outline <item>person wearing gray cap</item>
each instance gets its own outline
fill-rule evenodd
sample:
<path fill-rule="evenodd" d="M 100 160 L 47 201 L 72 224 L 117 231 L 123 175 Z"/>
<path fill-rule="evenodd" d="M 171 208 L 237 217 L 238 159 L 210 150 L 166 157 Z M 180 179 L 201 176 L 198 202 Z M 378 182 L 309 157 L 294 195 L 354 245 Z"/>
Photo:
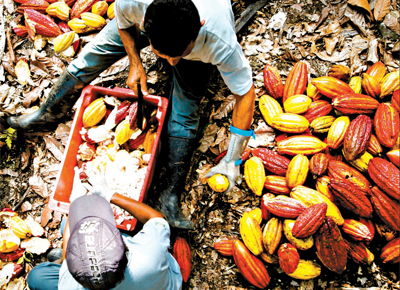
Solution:
<path fill-rule="evenodd" d="M 104 176 L 96 176 L 89 179 L 94 186 L 93 195 L 86 195 L 78 198 L 71 203 L 68 217 L 63 234 L 63 261 L 61 265 L 56 263 L 44 262 L 33 268 L 26 278 L 30 290 L 51 290 L 116 289 L 120 290 L 145 289 L 169 290 L 182 289 L 182 278 L 178 263 L 168 251 L 170 244 L 170 230 L 168 222 L 163 218 L 162 214 L 147 205 L 124 196 L 110 191 L 104 181 Z M 122 208 L 132 214 L 143 226 L 142 230 L 133 237 L 120 232 L 116 227 L 113 213 L 110 202 Z"/>

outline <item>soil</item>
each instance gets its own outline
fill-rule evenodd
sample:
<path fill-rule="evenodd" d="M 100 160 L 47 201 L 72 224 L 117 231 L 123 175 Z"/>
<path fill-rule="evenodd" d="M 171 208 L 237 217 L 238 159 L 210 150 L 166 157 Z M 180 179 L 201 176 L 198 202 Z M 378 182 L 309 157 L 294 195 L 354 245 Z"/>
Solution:
<path fill-rule="evenodd" d="M 260 207 L 261 199 L 250 190 L 243 178 L 230 195 L 213 192 L 203 180 L 204 170 L 213 163 L 217 155 L 226 149 L 227 132 L 223 142 L 208 146 L 208 150 L 203 150 L 205 142 L 204 136 L 211 124 L 227 129 L 232 121 L 232 113 L 228 110 L 227 116 L 217 119 L 213 117 L 219 108 L 224 109 L 224 100 L 231 94 L 219 75 L 215 71 L 200 109 L 201 121 L 201 134 L 198 145 L 190 162 L 190 168 L 183 193 L 181 197 L 183 211 L 196 225 L 195 229 L 190 231 L 178 231 L 173 229 L 171 235 L 171 246 L 177 236 L 184 237 L 190 245 L 192 256 L 192 268 L 189 280 L 183 284 L 183 290 L 216 289 L 239 290 L 256 288 L 243 278 L 232 257 L 225 257 L 217 253 L 213 248 L 213 244 L 219 239 L 226 236 L 240 238 L 239 221 L 244 212 Z M 295 61 L 304 60 L 310 64 L 310 78 L 326 75 L 333 64 L 342 64 L 357 70 L 357 62 L 368 64 L 366 50 L 354 57 L 336 61 L 327 61 L 310 52 L 315 44 L 318 50 L 324 50 L 324 41 L 320 38 L 313 41 L 298 40 L 305 36 L 306 24 L 316 23 L 327 8 L 332 8 L 318 27 L 326 27 L 332 20 L 339 19 L 345 28 L 354 32 L 340 37 L 336 50 L 340 51 L 352 43 L 354 35 L 361 34 L 354 25 L 347 24 L 341 10 L 346 1 L 287 0 L 269 2 L 255 14 L 238 34 L 238 38 L 245 50 L 250 50 L 252 45 L 261 47 L 263 39 L 270 38 L 273 50 L 280 50 L 279 54 L 261 49 L 255 53 L 245 54 L 253 68 L 257 97 L 265 93 L 262 80 L 262 70 L 266 63 L 276 66 L 284 81 Z M 17 136 L 13 139 L 11 149 L 4 146 L 0 147 L 1 162 L 0 167 L 0 208 L 8 207 L 16 211 L 21 217 L 32 216 L 42 224 L 46 231 L 45 236 L 52 241 L 53 247 L 61 247 L 62 240 L 58 227 L 64 215 L 48 208 L 49 194 L 38 195 L 39 190 L 33 186 L 31 178 L 39 174 L 44 182 L 36 186 L 46 188 L 46 192 L 51 193 L 60 167 L 61 161 L 45 141 L 45 136 L 51 136 L 60 142 L 60 153 L 65 147 L 65 136 L 60 136 L 56 131 L 31 133 L 17 132 Z M 400 289 L 399 275 L 400 271 L 399 264 L 384 264 L 380 262 L 380 250 L 388 241 L 376 232 L 375 237 L 368 247 L 376 258 L 371 265 L 360 265 L 349 259 L 345 271 L 341 274 L 336 274 L 323 266 L 320 277 L 309 280 L 300 280 L 291 278 L 282 271 L 278 264 L 265 264 L 270 277 L 269 289 Z M 168 66 L 161 60 L 157 60 L 150 54 L 143 54 L 147 72 L 155 72 L 158 81 L 149 85 L 151 92 L 156 95 L 167 96 L 170 77 Z M 387 38 L 376 22 L 367 21 L 368 33 L 378 38 L 382 48 L 390 51 L 397 38 Z M 160 188 L 159 182 L 164 176 L 161 154 L 158 161 L 152 184 L 148 194 L 148 203 L 153 206 Z M 108 80 L 105 78 L 97 84 L 108 87 L 126 87 L 125 81 L 129 70 L 125 69 Z M 267 29 L 268 21 L 279 12 L 287 12 L 287 18 L 284 28 L 277 30 Z M 238 0 L 231 3 L 236 19 L 255 1 Z M 321 264 L 313 248 L 300 253 L 301 259 L 309 259 Z M 35 255 L 33 260 L 25 265 L 26 273 L 32 267 L 48 258 L 44 255 Z M 256 103 L 253 126 L 255 130 L 263 118 Z M 62 126 L 70 126 L 74 115 L 70 114 Z M 400 4 L 392 1 L 391 11 L 398 12 Z M 24 42 L 24 48 L 32 48 L 32 43 Z M 395 64 L 399 65 L 399 58 L 393 54 Z M 61 58 L 62 62 L 66 65 L 72 60 Z M 303 25 L 304 29 L 299 32 L 297 25 Z M 358 12 L 363 15 L 367 13 L 360 8 Z M 310 30 L 310 37 L 318 34 Z M 47 49 L 50 55 L 54 55 L 51 49 Z M 3 122 L 1 130 L 7 128 Z M 273 141 L 268 148 L 275 147 Z M 15 85 L 11 79 L 9 85 Z M 398 237 L 398 231 L 393 234 Z"/>

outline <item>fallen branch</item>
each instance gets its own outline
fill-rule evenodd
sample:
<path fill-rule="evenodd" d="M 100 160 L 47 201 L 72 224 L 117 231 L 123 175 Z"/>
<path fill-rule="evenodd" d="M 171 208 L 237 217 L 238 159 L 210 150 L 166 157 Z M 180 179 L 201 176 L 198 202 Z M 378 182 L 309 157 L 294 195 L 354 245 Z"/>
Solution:
<path fill-rule="evenodd" d="M 244 26 L 254 15 L 256 12 L 266 5 L 268 1 L 266 0 L 260 0 L 256 2 L 249 5 L 242 13 L 235 23 L 235 28 L 237 34 Z"/>

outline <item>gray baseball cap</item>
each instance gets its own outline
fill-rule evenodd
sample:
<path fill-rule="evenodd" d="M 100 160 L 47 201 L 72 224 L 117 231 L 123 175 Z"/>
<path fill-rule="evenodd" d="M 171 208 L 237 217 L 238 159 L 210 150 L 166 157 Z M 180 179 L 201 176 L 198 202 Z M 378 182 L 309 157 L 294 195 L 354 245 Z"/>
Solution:
<path fill-rule="evenodd" d="M 68 243 L 66 255 L 66 259 L 69 271 L 75 279 L 79 283 L 86 288 L 91 289 L 109 289 L 115 286 L 116 282 L 120 281 L 123 276 L 124 267 L 119 266 L 123 263 L 125 252 L 125 246 L 120 232 L 115 225 L 115 220 L 112 209 L 108 201 L 102 197 L 95 195 L 86 195 L 76 199 L 71 203 L 69 213 L 69 219 L 70 237 Z"/>

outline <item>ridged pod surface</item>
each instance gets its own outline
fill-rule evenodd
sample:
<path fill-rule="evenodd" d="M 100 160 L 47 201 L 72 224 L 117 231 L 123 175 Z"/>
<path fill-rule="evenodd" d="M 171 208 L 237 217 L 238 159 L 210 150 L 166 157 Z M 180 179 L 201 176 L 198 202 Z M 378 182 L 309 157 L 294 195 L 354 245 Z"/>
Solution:
<path fill-rule="evenodd" d="M 71 46 L 74 40 L 75 36 L 75 32 L 74 31 L 70 31 L 72 32 L 64 33 L 56 37 L 53 41 L 54 49 L 55 53 L 60 53 L 64 51 L 70 46 Z"/>
<path fill-rule="evenodd" d="M 49 5 L 50 4 L 46 1 L 42 0 L 27 0 L 27 1 L 20 5 L 16 10 L 17 13 L 23 14 L 25 9 L 27 8 L 35 10 L 41 13 L 45 13 L 47 8 Z"/>
<path fill-rule="evenodd" d="M 373 262 L 375 257 L 374 256 L 366 246 L 361 242 L 353 242 L 346 240 L 345 239 L 346 244 L 346 248 L 348 253 L 348 257 L 352 259 L 356 264 L 369 265 Z"/>
<path fill-rule="evenodd" d="M 264 95 L 260 97 L 259 101 L 259 105 L 260 111 L 265 121 L 268 125 L 272 127 L 272 119 L 277 115 L 283 113 L 283 110 L 279 102 L 272 97 L 267 95 Z"/>
<path fill-rule="evenodd" d="M 381 99 L 392 94 L 393 94 L 393 92 L 400 89 L 400 77 L 399 79 L 400 71 L 396 70 L 385 75 L 381 81 L 381 93 L 380 97 Z"/>
<path fill-rule="evenodd" d="M 311 123 L 314 120 L 319 117 L 325 116 L 329 114 L 332 111 L 333 107 L 330 103 L 324 100 L 314 100 L 310 105 L 308 109 L 303 116 Z"/>
<path fill-rule="evenodd" d="M 328 206 L 325 202 L 323 203 L 316 204 L 309 207 L 300 214 L 295 221 L 294 225 L 292 229 L 292 233 L 295 238 L 305 238 L 310 236 L 314 234 L 318 229 L 321 225 L 325 219 L 327 211 Z"/>
<path fill-rule="evenodd" d="M 326 197 L 331 201 L 334 202 L 334 198 L 330 190 L 329 189 L 329 183 L 330 179 L 329 176 L 328 176 L 325 175 L 318 178 L 317 179 L 315 185 L 317 191 Z"/>
<path fill-rule="evenodd" d="M 379 82 L 373 77 L 365 73 L 363 73 L 363 77 L 362 84 L 363 89 L 366 94 L 374 98 L 379 98 L 381 93 L 381 86 Z"/>
<path fill-rule="evenodd" d="M 398 168 L 390 162 L 382 158 L 376 157 L 369 161 L 368 169 L 368 173 L 371 178 L 380 189 L 390 196 L 396 200 L 400 200 L 400 173 Z"/>
<path fill-rule="evenodd" d="M 264 202 L 266 207 L 267 207 L 268 211 L 277 216 L 284 218 L 297 218 L 307 207 L 300 201 L 290 197 L 282 195 L 280 195 L 268 200 Z"/>
<path fill-rule="evenodd" d="M 293 156 L 298 155 L 296 154 L 312 155 L 322 151 L 326 149 L 327 144 L 322 141 L 316 137 L 312 136 L 300 135 L 295 135 L 297 136 L 292 136 L 285 139 L 277 142 L 277 152 L 280 154 L 285 154 Z"/>
<path fill-rule="evenodd" d="M 214 243 L 213 248 L 220 254 L 224 256 L 232 256 L 233 254 L 234 245 L 235 239 L 224 238 L 219 240 Z"/>
<path fill-rule="evenodd" d="M 315 101 L 321 98 L 322 96 L 322 95 L 317 89 L 310 81 L 307 86 L 306 93 L 308 97 Z"/>
<path fill-rule="evenodd" d="M 106 107 L 103 98 L 98 98 L 92 102 L 89 106 L 85 108 L 82 121 L 83 121 L 83 126 L 86 127 L 90 127 L 94 126 L 100 122 L 102 120 L 106 113 Z"/>
<path fill-rule="evenodd" d="M 355 160 L 350 162 L 351 165 L 358 170 L 363 173 L 369 172 L 368 171 L 368 167 L 369 161 L 373 158 L 375 158 L 370 153 L 366 151 L 362 156 Z"/>
<path fill-rule="evenodd" d="M 274 175 L 267 175 L 266 178 L 264 185 L 265 188 L 274 194 L 287 195 L 290 193 L 290 190 L 288 186 L 287 187 L 286 179 L 284 176 Z"/>
<path fill-rule="evenodd" d="M 313 236 L 307 236 L 309 237 L 303 239 L 295 238 L 293 235 L 292 230 L 295 223 L 295 219 L 285 219 L 283 222 L 283 231 L 285 236 L 288 241 L 298 249 L 304 251 L 309 249 L 313 247 L 314 245 L 314 240 Z"/>
<path fill-rule="evenodd" d="M 258 156 L 254 156 L 245 161 L 244 175 L 246 182 L 249 187 L 257 196 L 261 196 L 265 181 L 266 176 L 264 166 L 262 161 L 261 158 L 257 157 Z"/>
<path fill-rule="evenodd" d="M 386 103 L 381 103 L 378 108 L 375 114 L 374 119 L 374 123 L 375 133 L 378 140 L 380 144 L 386 147 L 392 148 L 396 142 L 399 135 L 400 125 L 399 112 L 394 109 L 390 104 Z"/>
<path fill-rule="evenodd" d="M 320 93 L 329 98 L 333 99 L 340 96 L 344 94 L 353 93 L 354 93 L 353 89 L 346 83 L 345 82 L 334 77 L 327 76 L 323 76 L 313 79 L 311 82 L 318 90 Z"/>
<path fill-rule="evenodd" d="M 364 192 L 368 192 L 369 188 L 370 188 L 370 184 L 368 180 L 365 176 L 355 169 L 343 162 L 333 160 L 329 162 L 328 169 L 328 175 L 330 178 L 341 179 L 345 179 L 349 181 L 355 186 L 359 189 Z"/>
<path fill-rule="evenodd" d="M 234 246 L 234 250 L 233 255 L 235 263 L 238 268 L 240 272 L 247 281 L 258 288 L 263 289 L 267 287 L 270 281 L 270 278 L 268 274 L 267 270 L 262 261 L 250 253 L 246 246 L 239 240 L 235 240 Z"/>
<path fill-rule="evenodd" d="M 399 112 L 400 112 L 400 90 L 396 90 L 393 94 L 391 100 L 391 104 L 393 107 L 394 108 Z"/>
<path fill-rule="evenodd" d="M 28 24 L 29 25 L 33 27 L 34 33 L 34 34 L 51 37 L 56 37 L 62 33 L 60 29 L 56 23 L 48 16 L 37 11 L 36 10 L 27 8 L 24 12 L 25 19 Z"/>
<path fill-rule="evenodd" d="M 315 262 L 311 260 L 308 260 L 300 259 L 298 265 L 296 269 L 293 273 L 288 274 L 286 274 L 295 279 L 306 280 L 308 280 L 313 279 L 317 277 L 321 274 L 321 266 Z"/>
<path fill-rule="evenodd" d="M 77 0 L 74 4 L 71 11 L 70 15 L 71 19 L 74 18 L 79 18 L 83 12 L 87 12 L 91 10 L 92 6 L 99 0 Z"/>
<path fill-rule="evenodd" d="M 351 121 L 345 136 L 343 143 L 343 152 L 344 156 L 348 162 L 354 161 L 363 155 L 366 150 L 368 146 L 372 130 L 372 122 L 369 116 L 363 115 L 359 115 L 352 121 Z"/>
<path fill-rule="evenodd" d="M 295 64 L 289 72 L 284 85 L 283 98 L 283 104 L 290 97 L 296 95 L 302 94 L 305 92 L 307 85 L 308 78 L 307 65 L 305 62 L 300 61 Z"/>
<path fill-rule="evenodd" d="M 293 188 L 290 194 L 291 197 L 301 201 L 305 206 L 309 207 L 313 205 L 322 203 L 326 203 L 328 207 L 327 210 L 326 216 L 332 218 L 338 225 L 342 225 L 344 221 L 340 211 L 336 205 L 324 195 L 317 191 L 312 189 L 305 186 L 298 186 Z"/>
<path fill-rule="evenodd" d="M 322 116 L 315 119 L 311 122 L 310 127 L 312 132 L 315 133 L 319 134 L 322 133 L 327 133 L 332 125 L 336 119 L 336 117 L 327 115 L 329 116 Z"/>
<path fill-rule="evenodd" d="M 300 115 L 291 113 L 280 113 L 282 114 L 278 114 L 272 118 L 272 127 L 283 132 L 292 133 L 301 133 L 306 131 L 309 127 L 309 121 L 304 117 Z"/>
<path fill-rule="evenodd" d="M 368 144 L 367 151 L 373 155 L 377 155 L 379 156 L 382 154 L 383 150 L 380 143 L 379 142 L 377 138 L 374 134 L 371 134 L 370 140 Z"/>
<path fill-rule="evenodd" d="M 386 154 L 389 159 L 392 163 L 398 167 L 400 167 L 400 149 L 393 149 L 395 150 L 388 151 Z"/>
<path fill-rule="evenodd" d="M 286 183 L 289 188 L 292 188 L 298 185 L 303 185 L 307 177 L 309 169 L 309 160 L 306 156 L 302 154 L 299 154 L 292 158 L 292 159 L 289 164 L 287 173 L 286 174 Z"/>
<path fill-rule="evenodd" d="M 342 226 L 342 230 L 354 240 L 357 241 L 371 241 L 372 237 L 372 235 L 369 230 L 368 227 L 359 221 L 352 219 L 344 219 L 344 223 Z"/>
<path fill-rule="evenodd" d="M 283 92 L 284 86 L 280 75 L 277 69 L 269 64 L 268 64 L 264 67 L 263 72 L 264 84 L 267 94 L 274 98 L 275 99 L 281 98 L 283 96 Z"/>
<path fill-rule="evenodd" d="M 349 78 L 351 73 L 351 69 L 347 66 L 338 64 L 340 65 L 332 65 L 328 72 L 328 76 L 331 77 L 347 82 Z"/>
<path fill-rule="evenodd" d="M 314 155 L 313 155 L 311 159 L 310 158 L 309 169 L 311 174 L 313 175 L 314 179 L 315 179 L 325 174 L 328 166 L 329 161 L 328 156 L 324 153 L 318 153 Z"/>
<path fill-rule="evenodd" d="M 288 274 L 293 273 L 296 269 L 299 263 L 300 257 L 296 247 L 295 247 L 289 243 L 283 243 L 279 248 L 277 254 L 279 258 L 279 263 L 280 267 L 284 272 Z"/>
<path fill-rule="evenodd" d="M 400 262 L 400 238 L 396 238 L 386 244 L 381 250 L 380 256 L 380 260 L 384 263 L 390 263 L 394 264 Z"/>
<path fill-rule="evenodd" d="M 308 109 L 312 102 L 311 98 L 305 95 L 295 95 L 288 98 L 283 105 L 284 107 L 284 111 L 287 113 L 300 114 L 305 113 Z"/>
<path fill-rule="evenodd" d="M 334 99 L 332 103 L 333 107 L 343 115 L 362 114 L 371 114 L 375 112 L 379 105 L 379 101 L 367 95 L 362 94 L 350 93 L 351 94 L 346 94 L 339 96 Z"/>
<path fill-rule="evenodd" d="M 253 156 L 259 157 L 261 159 L 265 169 L 274 174 L 281 176 L 286 176 L 287 169 L 290 162 L 290 160 L 286 157 L 281 155 L 276 152 L 266 148 L 260 148 L 253 149 L 251 152 Z"/>
<path fill-rule="evenodd" d="M 347 251 L 345 242 L 336 223 L 330 218 L 327 218 L 326 220 L 319 229 L 315 236 L 315 244 L 317 251 L 317 255 L 321 262 L 330 270 L 338 274 L 343 273 L 346 267 L 347 261 Z"/>
<path fill-rule="evenodd" d="M 386 68 L 385 64 L 380 61 L 379 61 L 375 63 L 367 69 L 366 74 L 367 74 L 375 78 L 377 80 L 375 81 L 381 82 L 386 73 Z"/>
<path fill-rule="evenodd" d="M 181 237 L 178 236 L 176 239 L 174 244 L 172 253 L 180 268 L 181 274 L 182 274 L 182 278 L 184 282 L 187 282 L 190 275 L 192 264 L 192 260 L 191 262 L 192 257 L 189 245 L 186 240 L 185 238 Z"/>
<path fill-rule="evenodd" d="M 283 224 L 281 220 L 275 217 L 272 217 L 266 224 L 263 230 L 263 238 L 262 236 L 263 245 L 267 253 L 271 254 L 270 255 L 274 254 L 278 247 L 280 243 L 283 233 Z"/>
<path fill-rule="evenodd" d="M 350 79 L 349 84 L 349 86 L 352 88 L 355 93 L 361 93 L 362 87 L 362 80 L 360 76 L 354 76 Z"/>
<path fill-rule="evenodd" d="M 328 131 L 327 140 L 327 145 L 329 148 L 336 149 L 341 146 L 343 142 L 350 124 L 350 118 L 347 116 L 340 116 L 334 121 Z"/>
<path fill-rule="evenodd" d="M 255 255 L 259 255 L 263 251 L 262 238 L 262 232 L 259 223 L 246 211 L 242 216 L 239 224 L 241 237 L 247 248 Z"/>
<path fill-rule="evenodd" d="M 400 207 L 399 203 L 395 201 L 388 196 L 383 192 L 376 186 L 373 186 L 370 191 L 370 199 L 375 211 L 384 223 L 392 229 L 396 231 L 400 231 L 400 219 L 399 215 Z"/>

